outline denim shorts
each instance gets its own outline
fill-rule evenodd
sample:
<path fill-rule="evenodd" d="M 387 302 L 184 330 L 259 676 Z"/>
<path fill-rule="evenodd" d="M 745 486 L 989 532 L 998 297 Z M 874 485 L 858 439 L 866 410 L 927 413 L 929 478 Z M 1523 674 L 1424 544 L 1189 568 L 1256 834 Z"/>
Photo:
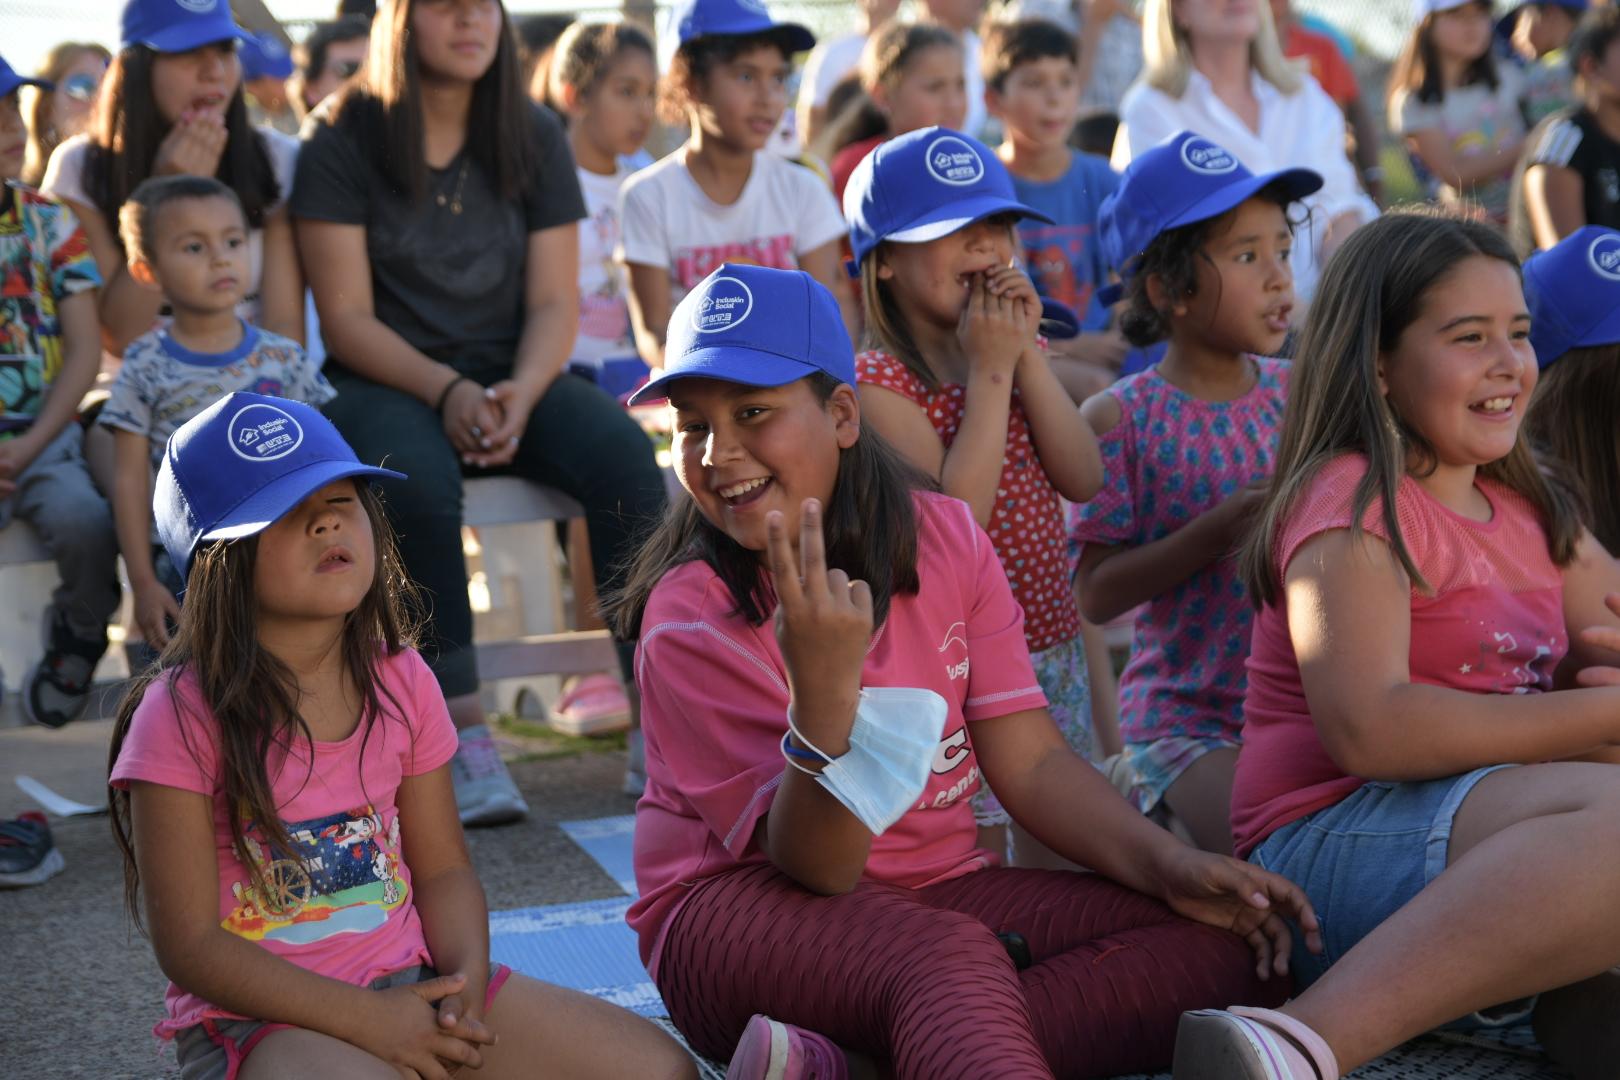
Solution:
<path fill-rule="evenodd" d="M 1446 868 L 1449 844 L 1456 813 L 1470 791 L 1485 776 L 1506 766 L 1493 766 L 1446 778 L 1421 782 L 1367 782 L 1342 801 L 1277 829 L 1249 854 L 1249 861 L 1290 879 L 1305 891 L 1320 921 L 1324 948 L 1321 955 L 1310 954 L 1297 930 L 1291 964 L 1298 988 L 1305 989 L 1363 938 L 1414 897 Z"/>

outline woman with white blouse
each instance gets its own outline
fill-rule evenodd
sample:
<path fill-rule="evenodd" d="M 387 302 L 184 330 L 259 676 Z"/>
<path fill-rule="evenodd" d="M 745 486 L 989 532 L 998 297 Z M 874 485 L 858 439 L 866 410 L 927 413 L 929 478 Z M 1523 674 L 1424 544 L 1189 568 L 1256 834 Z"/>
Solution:
<path fill-rule="evenodd" d="M 1294 274 L 1296 297 L 1307 304 L 1313 295 L 1322 264 L 1352 230 L 1379 215 L 1376 204 L 1362 190 L 1346 152 L 1343 114 L 1311 76 L 1283 57 L 1266 0 L 1146 0 L 1143 21 L 1144 68 L 1141 80 L 1127 92 L 1121 104 L 1121 126 L 1112 152 L 1112 166 L 1122 170 L 1133 157 L 1181 130 L 1193 130 L 1232 152 L 1243 165 L 1258 174 L 1293 167 L 1307 167 L 1322 175 L 1324 187 L 1304 201 L 1310 218 L 1296 227 Z"/>

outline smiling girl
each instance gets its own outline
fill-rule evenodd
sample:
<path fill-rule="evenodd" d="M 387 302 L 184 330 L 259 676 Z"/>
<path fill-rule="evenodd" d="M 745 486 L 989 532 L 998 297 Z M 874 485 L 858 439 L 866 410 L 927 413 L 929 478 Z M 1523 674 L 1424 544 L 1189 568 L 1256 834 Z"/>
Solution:
<path fill-rule="evenodd" d="M 1302 885 L 1322 913 L 1325 951 L 1316 959 L 1296 952 L 1296 971 L 1308 989 L 1278 1012 L 1229 1011 L 1184 1018 L 1177 1049 L 1176 1080 L 1331 1080 L 1427 1029 L 1488 1009 L 1498 1024 L 1529 1012 L 1544 1049 L 1583 1080 L 1611 1077 L 1620 1053 L 1620 933 L 1612 903 L 1620 888 L 1620 769 L 1570 758 L 1616 759 L 1620 724 L 1620 574 L 1582 525 L 1571 496 L 1546 479 L 1520 430 L 1538 378 L 1518 266 L 1502 238 L 1488 227 L 1431 214 L 1399 213 L 1356 232 L 1331 263 L 1305 330 L 1272 485 L 1242 555 L 1243 579 L 1259 603 L 1232 811 L 1237 853 Z M 1550 693 L 1562 664 L 1577 688 Z"/>

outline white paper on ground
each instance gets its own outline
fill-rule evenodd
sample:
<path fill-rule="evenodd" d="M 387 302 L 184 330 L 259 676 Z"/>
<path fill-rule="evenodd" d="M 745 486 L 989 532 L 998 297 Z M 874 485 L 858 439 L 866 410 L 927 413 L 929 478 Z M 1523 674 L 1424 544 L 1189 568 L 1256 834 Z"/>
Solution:
<path fill-rule="evenodd" d="M 64 797 L 30 776 L 17 776 L 16 780 L 17 786 L 49 812 L 59 817 L 65 817 L 106 814 L 109 808 L 105 805 L 98 806 L 81 803 Z"/>

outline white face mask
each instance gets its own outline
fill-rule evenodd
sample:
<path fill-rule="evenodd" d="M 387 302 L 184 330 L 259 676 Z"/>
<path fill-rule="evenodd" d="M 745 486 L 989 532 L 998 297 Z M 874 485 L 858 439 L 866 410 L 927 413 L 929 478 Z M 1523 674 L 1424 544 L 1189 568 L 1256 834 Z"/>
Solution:
<path fill-rule="evenodd" d="M 799 765 L 789 756 L 789 763 L 809 774 L 864 824 L 876 837 L 898 821 L 924 791 L 949 710 L 941 695 L 926 689 L 893 687 L 863 688 L 849 738 L 850 750 L 837 758 L 828 757 L 799 733 L 789 712 L 788 722 L 794 738 L 826 762 L 819 773 Z"/>

